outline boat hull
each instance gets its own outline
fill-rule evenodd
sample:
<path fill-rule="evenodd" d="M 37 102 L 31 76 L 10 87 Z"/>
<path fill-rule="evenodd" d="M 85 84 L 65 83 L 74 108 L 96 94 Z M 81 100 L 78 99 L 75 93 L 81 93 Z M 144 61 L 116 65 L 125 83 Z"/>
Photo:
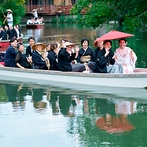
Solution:
<path fill-rule="evenodd" d="M 10 44 L 10 40 L 1 40 L 0 43 L 0 52 L 2 52 L 6 51 L 8 47 Z M 18 42 L 22 42 L 22 39 L 23 35 L 21 35 L 18 39 L 17 37 Z"/>
<path fill-rule="evenodd" d="M 25 26 L 27 27 L 25 28 L 37 29 L 41 28 L 45 25 L 43 24 L 29 24 Z"/>
<path fill-rule="evenodd" d="M 137 71 L 136 73 L 132 74 L 107 74 L 93 73 L 65 72 L 45 70 L 39 70 L 27 69 L 23 70 L 18 68 L 0 67 L 0 79 L 3 79 L 12 81 L 29 82 L 38 84 L 51 85 L 56 85 L 60 86 L 64 85 L 68 87 L 68 85 L 72 85 L 73 87 L 85 85 L 85 86 L 90 88 L 91 86 L 96 87 L 104 86 L 111 87 L 124 87 L 139 88 L 143 88 L 147 87 L 147 69 L 146 69 L 142 72 Z"/>

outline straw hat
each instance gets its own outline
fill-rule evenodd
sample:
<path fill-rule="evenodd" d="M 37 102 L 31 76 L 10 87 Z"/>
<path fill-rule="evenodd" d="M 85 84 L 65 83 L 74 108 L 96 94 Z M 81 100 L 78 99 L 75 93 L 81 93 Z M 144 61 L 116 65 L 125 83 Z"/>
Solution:
<path fill-rule="evenodd" d="M 36 50 L 36 48 L 39 44 L 40 45 L 42 46 L 42 50 L 44 50 L 46 47 L 46 45 L 42 43 L 39 42 L 35 44 L 32 48 L 34 50 Z"/>
<path fill-rule="evenodd" d="M 12 14 L 12 10 L 10 9 L 5 10 L 8 12 L 11 12 Z"/>
<path fill-rule="evenodd" d="M 38 11 L 37 10 L 37 9 L 33 9 L 32 12 Z"/>
<path fill-rule="evenodd" d="M 65 42 L 66 47 L 69 46 L 75 46 L 73 43 L 69 42 Z"/>

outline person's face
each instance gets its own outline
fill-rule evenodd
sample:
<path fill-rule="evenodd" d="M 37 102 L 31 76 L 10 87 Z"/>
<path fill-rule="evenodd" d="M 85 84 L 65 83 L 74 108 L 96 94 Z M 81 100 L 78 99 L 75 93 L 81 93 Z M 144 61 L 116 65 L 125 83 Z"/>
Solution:
<path fill-rule="evenodd" d="M 7 30 L 8 30 L 8 26 L 3 27 Z"/>
<path fill-rule="evenodd" d="M 103 48 L 103 41 L 97 41 L 97 47 L 102 48 Z"/>
<path fill-rule="evenodd" d="M 119 44 L 120 48 L 122 48 L 123 49 L 126 45 L 127 44 L 124 40 L 120 40 Z"/>
<path fill-rule="evenodd" d="M 67 47 L 65 45 L 65 41 L 63 40 L 61 40 L 61 47 Z"/>
<path fill-rule="evenodd" d="M 42 51 L 42 45 L 37 45 L 36 49 L 40 52 Z"/>
<path fill-rule="evenodd" d="M 67 53 L 68 52 L 70 52 L 71 51 L 73 47 L 71 46 L 66 46 Z"/>
<path fill-rule="evenodd" d="M 15 41 L 11 43 L 12 46 L 16 48 L 17 47 L 17 43 L 18 43 L 16 39 Z"/>
<path fill-rule="evenodd" d="M 85 40 L 82 44 L 83 48 L 87 48 L 88 46 L 88 42 L 86 41 Z"/>
<path fill-rule="evenodd" d="M 30 46 L 34 46 L 35 45 L 35 41 L 32 39 L 30 39 L 29 42 Z"/>
<path fill-rule="evenodd" d="M 46 48 L 47 51 L 51 50 L 50 49 L 50 45 L 48 44 Z"/>
<path fill-rule="evenodd" d="M 110 49 L 111 47 L 111 43 L 109 42 L 107 42 L 103 45 L 105 49 Z"/>
<path fill-rule="evenodd" d="M 24 51 L 24 45 L 20 45 L 19 47 L 19 51 L 22 52 Z"/>

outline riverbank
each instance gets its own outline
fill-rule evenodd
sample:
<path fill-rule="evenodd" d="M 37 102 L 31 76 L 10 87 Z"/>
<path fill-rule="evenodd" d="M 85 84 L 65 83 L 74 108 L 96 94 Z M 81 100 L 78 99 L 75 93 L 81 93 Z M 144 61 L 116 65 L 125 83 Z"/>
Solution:
<path fill-rule="evenodd" d="M 78 21 L 78 17 L 75 15 L 47 15 L 39 14 L 39 17 L 43 17 L 44 18 L 44 22 L 47 23 L 58 23 L 56 22 L 65 23 L 77 23 Z M 33 17 L 32 16 L 31 14 L 26 14 L 22 19 L 21 23 L 26 23 L 29 17 Z"/>

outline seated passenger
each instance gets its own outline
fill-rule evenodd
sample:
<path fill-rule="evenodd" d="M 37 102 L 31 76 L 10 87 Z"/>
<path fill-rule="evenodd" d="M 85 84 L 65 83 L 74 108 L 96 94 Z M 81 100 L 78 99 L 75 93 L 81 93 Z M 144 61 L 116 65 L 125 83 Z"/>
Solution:
<path fill-rule="evenodd" d="M 4 59 L 4 65 L 10 67 L 16 67 L 15 60 L 17 53 L 16 49 L 17 47 L 17 39 L 16 38 L 12 38 L 10 41 L 10 45 L 6 51 L 6 53 Z"/>
<path fill-rule="evenodd" d="M 29 56 L 28 58 L 24 52 L 24 47 L 23 43 L 18 43 L 17 47 L 18 51 L 15 59 L 16 66 L 22 69 L 28 68 L 32 68 L 32 60 Z"/>
<path fill-rule="evenodd" d="M 63 38 L 64 39 L 61 39 L 60 45 L 60 49 L 66 48 L 66 42 L 69 42 L 67 40 Z"/>
<path fill-rule="evenodd" d="M 90 62 L 89 61 L 88 66 L 90 70 L 90 72 L 93 72 L 95 67 L 95 61 L 96 61 L 98 57 L 96 56 L 99 56 L 99 52 L 103 49 L 103 45 L 104 41 L 100 40 L 99 39 L 98 37 L 94 42 L 94 46 L 96 47 L 95 52 L 95 57 L 94 62 Z"/>
<path fill-rule="evenodd" d="M 35 38 L 33 37 L 29 37 L 28 40 L 29 46 L 27 46 L 26 51 L 26 53 L 27 57 L 32 56 L 32 52 L 35 51 L 31 48 L 35 45 Z"/>
<path fill-rule="evenodd" d="M 39 17 L 39 21 L 41 25 L 42 23 L 43 25 L 44 21 L 43 17 Z"/>
<path fill-rule="evenodd" d="M 9 26 L 7 25 L 5 25 L 4 28 L 7 35 L 8 36 L 7 39 L 12 39 L 13 38 L 13 34 L 9 28 Z"/>
<path fill-rule="evenodd" d="M 79 72 L 83 72 L 85 70 L 85 66 L 84 65 L 79 63 L 75 64 L 74 64 L 71 62 L 75 60 L 76 53 L 72 50 L 74 50 L 74 46 L 76 46 L 72 43 L 68 42 L 66 42 L 66 48 L 62 48 L 59 52 L 58 55 L 58 66 L 60 71 L 70 71 Z"/>
<path fill-rule="evenodd" d="M 40 22 L 38 18 L 35 18 L 34 23 L 35 24 L 40 24 Z"/>
<path fill-rule="evenodd" d="M 33 24 L 32 18 L 31 17 L 27 20 L 27 24 Z"/>
<path fill-rule="evenodd" d="M 7 40 L 7 35 L 5 31 L 4 31 L 2 26 L 0 26 L 0 40 Z"/>
<path fill-rule="evenodd" d="M 46 47 L 44 44 L 40 43 L 37 43 L 31 48 L 35 51 L 33 52 L 32 53 L 32 59 L 34 66 L 35 69 L 48 69 L 47 65 L 48 67 L 48 63 L 45 61 L 49 61 L 45 59 L 47 59 L 45 55 L 43 57 L 42 52 Z"/>
<path fill-rule="evenodd" d="M 112 42 L 109 40 L 105 40 L 103 46 L 105 47 L 101 50 L 99 50 L 99 52 L 97 54 L 97 58 L 95 62 L 94 72 L 101 73 L 122 73 L 122 67 L 123 66 L 114 64 L 115 62 L 114 58 L 114 54 L 112 50 L 111 51 Z"/>
<path fill-rule="evenodd" d="M 15 25 L 14 28 L 17 34 L 16 38 L 19 38 L 21 35 L 21 31 L 19 27 L 19 25 Z"/>
<path fill-rule="evenodd" d="M 123 73 L 133 73 L 134 68 L 135 70 L 135 65 L 137 58 L 137 57 L 133 50 L 126 46 L 127 44 L 126 40 L 124 39 L 120 39 L 119 42 L 119 46 L 120 46 L 117 50 L 116 48 L 115 55 L 115 62 L 117 63 L 121 63 L 123 66 Z"/>
<path fill-rule="evenodd" d="M 85 63 L 91 61 L 93 62 L 95 58 L 93 50 L 89 47 L 89 40 L 87 39 L 83 39 L 82 38 L 81 43 L 82 48 L 79 50 L 77 60 L 78 63 Z"/>
<path fill-rule="evenodd" d="M 48 55 L 47 56 L 50 62 L 50 70 L 58 70 L 58 62 L 57 58 L 58 54 L 58 49 L 59 51 L 58 44 L 56 42 L 52 42 L 50 45 L 50 50 L 48 51 Z"/>
<path fill-rule="evenodd" d="M 17 33 L 15 29 L 14 30 L 13 26 L 9 26 L 9 28 L 13 35 L 13 38 L 17 38 Z"/>

